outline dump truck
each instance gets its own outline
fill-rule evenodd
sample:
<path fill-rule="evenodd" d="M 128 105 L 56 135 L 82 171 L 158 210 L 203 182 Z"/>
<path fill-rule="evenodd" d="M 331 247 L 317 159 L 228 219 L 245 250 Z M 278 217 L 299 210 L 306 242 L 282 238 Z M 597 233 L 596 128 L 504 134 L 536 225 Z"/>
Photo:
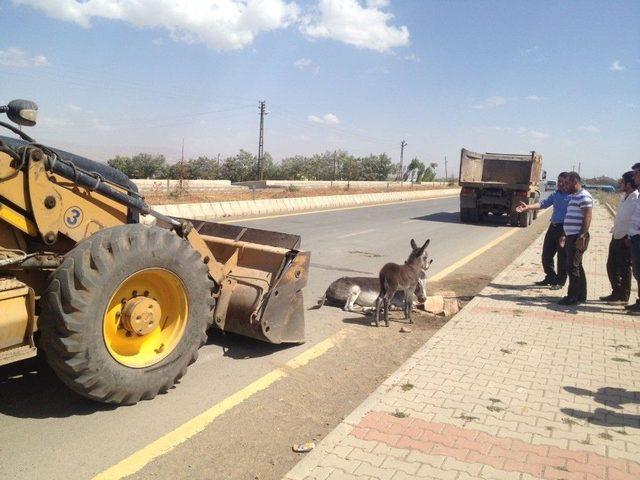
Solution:
<path fill-rule="evenodd" d="M 507 215 L 510 224 L 514 226 L 527 227 L 537 216 L 537 211 L 517 212 L 516 207 L 522 202 L 529 204 L 538 202 L 540 197 L 539 185 L 544 176 L 542 168 L 542 156 L 534 151 L 528 154 L 476 153 L 463 148 L 461 152 L 459 182 L 461 188 L 460 197 L 460 221 L 464 223 L 474 223 L 483 221 L 488 214 L 499 216 Z"/>
<path fill-rule="evenodd" d="M 0 125 L 19 138 L 0 136 L 0 310 L 0 366 L 35 356 L 40 347 L 48 363 L 63 383 L 81 395 L 97 401 L 115 404 L 132 404 L 168 391 L 185 373 L 189 365 L 194 362 L 210 327 L 273 343 L 300 343 L 304 341 L 304 315 L 302 291 L 307 281 L 310 253 L 300 249 L 301 239 L 296 235 L 166 216 L 154 211 L 140 196 L 134 183 L 123 173 L 104 164 L 38 143 L 15 125 L 0 121 Z M 0 108 L 16 125 L 35 126 L 38 105 L 26 100 L 15 100 Z M 142 225 L 140 216 L 155 218 L 155 225 Z"/>

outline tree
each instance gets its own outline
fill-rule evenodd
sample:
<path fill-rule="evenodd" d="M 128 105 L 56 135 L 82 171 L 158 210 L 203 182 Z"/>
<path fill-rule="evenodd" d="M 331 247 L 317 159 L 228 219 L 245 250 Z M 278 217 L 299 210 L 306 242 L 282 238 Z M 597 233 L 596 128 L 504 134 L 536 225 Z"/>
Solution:
<path fill-rule="evenodd" d="M 432 162 L 426 169 L 422 177 L 422 182 L 431 182 L 435 181 L 436 177 L 436 169 L 438 165 L 438 164 Z"/>
<path fill-rule="evenodd" d="M 388 179 L 394 168 L 394 166 L 389 156 L 385 153 L 377 155 L 372 154 L 367 157 L 359 159 L 360 169 L 358 177 L 359 180 L 376 181 L 383 181 Z"/>
<path fill-rule="evenodd" d="M 228 179 L 232 182 L 238 182 L 254 180 L 257 178 L 257 158 L 251 153 L 245 150 L 241 150 L 238 154 L 234 156 L 226 158 L 221 168 L 221 174 L 222 178 Z"/>
<path fill-rule="evenodd" d="M 205 179 L 209 180 L 218 179 L 220 176 L 220 168 L 217 160 L 206 156 L 201 156 L 195 159 L 190 159 L 187 164 L 188 168 L 188 178 L 195 179 Z"/>
<path fill-rule="evenodd" d="M 154 155 L 145 153 L 141 153 L 131 157 L 117 156 L 113 159 L 107 160 L 109 165 L 120 170 L 132 179 L 160 178 L 165 175 L 166 161 L 164 155 Z"/>

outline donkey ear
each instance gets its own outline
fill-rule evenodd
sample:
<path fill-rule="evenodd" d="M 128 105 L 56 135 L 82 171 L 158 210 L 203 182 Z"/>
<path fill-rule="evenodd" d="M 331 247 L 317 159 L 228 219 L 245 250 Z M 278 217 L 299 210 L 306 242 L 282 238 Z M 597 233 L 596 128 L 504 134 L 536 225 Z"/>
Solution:
<path fill-rule="evenodd" d="M 413 250 L 414 250 L 418 249 L 418 247 L 414 239 L 411 239 L 410 244 Z"/>
<path fill-rule="evenodd" d="M 427 248 L 426 247 L 430 244 L 430 239 L 427 239 L 425 243 L 422 247 L 423 250 Z"/>

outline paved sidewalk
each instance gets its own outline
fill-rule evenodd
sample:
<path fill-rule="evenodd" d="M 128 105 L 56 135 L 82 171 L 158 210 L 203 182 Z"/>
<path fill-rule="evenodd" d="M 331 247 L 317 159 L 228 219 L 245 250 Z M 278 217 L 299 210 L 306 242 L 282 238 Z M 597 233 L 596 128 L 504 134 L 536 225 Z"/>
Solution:
<path fill-rule="evenodd" d="M 590 302 L 577 308 L 564 308 L 555 304 L 563 294 L 530 285 L 541 277 L 539 264 L 542 236 L 532 245 L 347 418 L 286 476 L 286 480 L 371 478 L 396 480 L 418 478 L 462 480 L 469 479 L 640 479 L 640 317 L 627 316 L 621 307 L 612 307 L 592 299 L 610 293 L 605 264 L 612 219 L 603 207 L 595 208 L 591 244 L 585 258 Z"/>

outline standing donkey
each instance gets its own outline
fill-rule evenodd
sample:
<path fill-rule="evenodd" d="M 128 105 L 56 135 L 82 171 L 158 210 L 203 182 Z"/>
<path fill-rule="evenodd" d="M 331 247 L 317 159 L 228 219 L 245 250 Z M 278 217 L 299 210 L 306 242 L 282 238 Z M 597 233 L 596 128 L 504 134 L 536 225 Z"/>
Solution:
<path fill-rule="evenodd" d="M 408 258 L 402 266 L 394 263 L 386 263 L 379 272 L 380 292 L 375 304 L 375 323 L 378 328 L 379 324 L 380 310 L 384 307 L 384 316 L 385 326 L 389 327 L 389 308 L 391 301 L 397 291 L 403 291 L 405 295 L 405 303 L 404 307 L 405 319 L 409 319 L 409 323 L 414 323 L 411 315 L 414 293 L 419 282 L 421 273 L 428 267 L 428 256 L 426 249 L 430 242 L 428 238 L 422 247 L 418 247 L 413 238 L 410 243 L 412 251 Z"/>

